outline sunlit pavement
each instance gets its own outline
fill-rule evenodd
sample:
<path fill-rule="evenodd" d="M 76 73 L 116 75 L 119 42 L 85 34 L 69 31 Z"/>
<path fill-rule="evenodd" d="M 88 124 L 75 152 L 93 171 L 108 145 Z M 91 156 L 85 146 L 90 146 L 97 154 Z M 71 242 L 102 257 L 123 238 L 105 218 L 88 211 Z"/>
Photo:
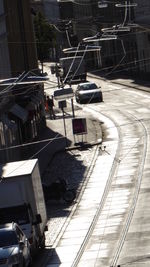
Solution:
<path fill-rule="evenodd" d="M 115 156 L 118 144 L 118 137 L 117 130 L 112 126 L 112 122 L 105 118 L 105 126 L 111 131 L 110 134 L 113 141 L 109 141 L 109 133 L 108 136 L 108 140 L 106 139 L 104 144 L 102 144 L 106 146 L 105 150 L 104 148 L 97 150 L 97 158 L 92 172 L 90 176 L 91 177 L 87 177 L 88 181 L 88 184 L 83 186 L 83 194 L 82 194 L 79 206 L 77 201 L 74 208 L 77 207 L 77 211 L 75 211 L 65 230 L 64 234 L 62 234 L 61 238 L 58 242 L 54 251 L 46 267 L 57 266 L 71 266 L 77 255 L 79 248 L 81 247 L 91 223 L 95 214 L 104 192 L 104 189 L 110 173 Z M 104 118 L 101 117 L 102 121 Z"/>
<path fill-rule="evenodd" d="M 93 190 L 97 196 L 97 189 L 89 178 L 90 185 L 85 191 L 81 200 L 81 204 L 79 212 L 75 213 L 73 217 L 74 222 L 71 220 L 62 237 L 58 243 L 52 257 L 49 261 L 47 266 L 61 266 L 70 267 L 76 258 L 77 252 L 82 243 L 94 214 L 94 210 L 98 204 L 98 203 L 93 196 Z M 139 266 L 149 266 L 148 263 L 142 263 L 141 260 L 146 261 L 149 253 L 148 237 L 145 237 L 149 230 L 148 215 L 149 208 L 144 201 L 139 202 L 137 207 L 136 215 L 131 226 L 127 242 L 126 242 L 123 250 L 120 256 L 120 261 L 123 265 L 129 263 L 130 265 L 135 266 L 137 260 Z M 131 142 L 128 138 L 128 132 L 125 139 L 124 148 L 124 153 L 126 156 L 128 152 L 128 145 L 126 148 L 126 142 L 129 146 L 133 147 L 131 155 L 128 155 L 128 159 L 132 163 L 123 166 L 120 163 L 119 174 L 115 182 L 116 191 L 118 183 L 119 188 L 118 192 L 114 198 L 112 203 L 117 205 L 117 210 L 110 208 L 110 214 L 115 217 L 118 211 L 117 219 L 116 221 L 108 220 L 107 225 L 108 234 L 114 235 L 117 228 L 128 205 L 128 198 L 130 190 L 127 186 L 131 187 L 132 179 L 137 168 L 137 157 L 140 153 L 139 149 L 135 148 L 134 147 L 138 139 L 134 138 L 133 137 Z M 93 249 L 83 256 L 83 261 L 80 266 L 94 266 L 95 257 L 101 257 L 100 253 L 101 251 L 102 257 L 106 257 L 108 254 L 108 248 L 106 248 L 102 242 L 101 249 L 95 247 L 100 245 L 94 242 L 90 249 Z M 115 148 L 114 144 L 118 141 L 112 141 L 112 135 L 111 131 L 109 137 L 111 140 L 105 140 L 106 147 L 106 151 L 101 151 L 104 157 L 104 153 L 106 152 L 107 156 L 106 158 L 109 164 L 112 165 L 109 161 L 111 157 L 115 159 Z M 148 192 L 149 188 L 148 179 L 149 172 L 148 161 L 147 162 L 147 167 L 144 176 L 141 193 L 139 200 L 142 200 L 142 192 L 149 200 Z M 98 156 L 99 163 L 95 173 L 97 186 L 99 184 L 100 170 L 106 167 L 105 174 L 109 167 L 110 166 L 105 167 L 105 162 L 102 161 L 101 155 Z M 101 223 L 96 230 L 99 235 L 103 230 L 103 226 Z M 102 189 L 106 183 L 105 179 L 101 178 L 103 182 L 99 185 Z M 123 197 L 122 195 L 121 183 L 122 187 L 126 187 Z M 118 202 L 117 197 L 122 196 L 122 200 Z M 121 103 L 115 103 L 116 106 L 121 106 Z M 102 192 L 99 190 L 99 197 L 101 197 Z M 142 240 L 138 239 L 139 235 L 144 239 Z M 143 220 L 144 226 L 141 225 L 141 220 Z M 140 220 L 140 224 L 138 228 L 138 220 Z M 100 261 L 98 266 L 106 266 L 100 264 Z M 148 242 L 143 242 L 146 238 Z M 141 247 L 136 247 L 138 243 Z M 116 158 L 117 162 L 121 159 Z M 96 162 L 93 174 L 97 164 Z M 132 237 L 135 240 L 132 242 Z M 102 172 L 102 178 L 103 176 L 103 170 Z M 106 215 L 104 210 L 104 216 Z M 145 217 L 142 217 L 143 213 Z M 77 225 L 81 225 L 78 228 Z M 98 250 L 99 254 L 96 254 Z"/>

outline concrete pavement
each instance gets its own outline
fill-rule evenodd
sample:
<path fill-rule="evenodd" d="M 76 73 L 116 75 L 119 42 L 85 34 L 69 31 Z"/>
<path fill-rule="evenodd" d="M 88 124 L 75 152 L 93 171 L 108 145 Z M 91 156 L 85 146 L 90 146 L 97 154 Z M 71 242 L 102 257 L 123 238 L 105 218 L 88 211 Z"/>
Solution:
<path fill-rule="evenodd" d="M 50 120 L 48 113 L 46 116 L 47 128 L 43 131 L 39 138 L 41 141 L 44 140 L 41 145 L 38 145 L 38 149 L 40 152 L 38 155 L 41 174 L 43 174 L 47 166 L 55 154 L 56 153 L 63 150 L 64 151 L 68 149 L 80 148 L 80 144 L 89 145 L 97 144 L 97 142 L 102 142 L 102 134 L 100 122 L 96 119 L 89 113 L 84 114 L 81 107 L 75 103 L 74 107 L 75 111 L 75 118 L 86 118 L 87 124 L 87 134 L 82 136 L 73 135 L 72 124 L 73 114 L 70 100 L 67 100 L 67 106 L 65 109 L 65 115 L 63 120 L 63 115 L 61 110 L 58 106 L 58 102 L 54 100 L 55 104 L 54 108 L 56 115 L 56 120 Z M 149 86 L 150 82 L 146 81 L 135 80 L 127 77 L 123 78 L 110 76 L 109 79 L 112 83 L 118 84 L 132 88 L 146 91 L 150 91 Z M 57 85 L 57 78 L 49 72 L 48 73 L 49 80 L 53 83 L 50 89 L 48 84 L 45 87 L 45 91 L 47 95 L 52 95 Z M 105 80 L 107 78 L 100 76 L 99 71 L 94 73 L 88 73 L 88 77 L 97 78 Z M 75 143 L 80 143 L 79 146 L 75 146 Z M 45 70 L 47 71 L 47 66 Z"/>
<path fill-rule="evenodd" d="M 89 114 L 82 111 L 82 107 L 75 103 L 74 107 L 75 111 L 75 118 L 86 118 L 87 124 L 87 134 L 82 136 L 73 135 L 72 124 L 73 115 L 71 107 L 71 100 L 67 100 L 67 106 L 65 109 L 65 115 L 63 120 L 63 115 L 61 110 L 58 106 L 58 102 L 54 100 L 55 104 L 54 108 L 56 115 L 56 120 L 50 120 L 48 113 L 46 116 L 47 127 L 44 131 L 39 138 L 41 141 L 44 140 L 41 145 L 38 145 L 38 149 L 40 152 L 38 155 L 41 174 L 43 174 L 48 164 L 52 159 L 54 154 L 60 151 L 68 149 L 73 149 L 78 147 L 75 147 L 75 143 L 80 143 L 79 148 L 81 144 L 85 144 L 90 145 L 96 144 L 98 142 L 102 142 L 102 135 L 100 121 L 99 121 Z M 130 78 L 125 77 L 121 78 L 116 76 L 110 75 L 108 78 L 112 83 L 118 84 L 132 88 L 146 91 L 150 91 L 149 86 L 150 82 L 146 81 L 135 80 Z M 52 95 L 57 86 L 57 78 L 48 71 L 49 67 L 45 64 L 45 71 L 47 71 L 49 79 L 52 84 L 51 86 L 46 84 L 45 87 L 45 91 L 47 95 Z M 101 76 L 97 70 L 95 73 L 88 73 L 88 77 L 97 78 L 105 80 L 106 78 Z"/>
<path fill-rule="evenodd" d="M 72 257 L 71 252 L 72 252 L 70 248 L 70 243 L 68 247 L 63 243 L 64 239 L 66 242 L 66 236 L 65 233 L 62 239 L 58 245 L 56 249 L 56 253 L 53 255 L 53 259 L 50 261 L 49 262 L 48 266 L 53 266 L 54 262 L 56 263 L 59 259 L 59 261 L 64 263 L 65 264 L 60 266 L 67 266 L 66 263 L 68 260 L 69 259 L 70 261 L 71 255 Z M 77 236 L 77 232 L 76 227 L 75 225 L 74 231 L 75 235 L 72 234 L 72 232 L 71 233 L 70 236 L 67 236 L 68 240 L 70 239 L 71 240 L 71 244 L 72 246 L 73 242 L 72 236 Z M 101 169 L 100 166 L 100 162 L 97 162 L 97 167 L 96 165 L 94 166 L 98 168 L 96 169 Z M 80 229 L 79 230 L 79 235 L 81 238 L 81 227 L 79 222 L 78 224 Z M 88 219 L 91 209 L 88 212 L 87 216 L 86 217 L 84 213 L 84 217 Z M 97 178 L 98 181 L 100 181 L 99 177 L 96 177 L 94 173 L 93 178 Z M 68 230 L 67 235 L 69 232 L 71 228 L 71 232 L 72 231 L 72 225 L 71 226 Z M 85 198 L 84 201 L 85 203 L 86 201 L 86 208 L 87 206 L 87 200 L 91 199 L 92 198 L 88 198 L 85 202 Z M 113 146 L 112 151 L 114 151 L 114 146 L 113 144 L 112 148 Z M 104 165 L 104 163 L 102 163 L 102 168 Z M 106 174 L 106 170 L 105 169 L 104 174 Z M 105 162 L 108 162 L 108 160 L 105 160 Z M 83 264 L 83 266 L 86 266 L 86 264 Z M 94 197 L 95 195 L 95 190 L 94 192 Z M 90 197 L 93 195 L 91 194 L 90 194 Z M 67 250 L 64 250 L 64 246 L 65 248 Z M 100 161 L 102 159 L 101 157 Z M 129 88 L 129 83 L 128 86 Z M 108 166 L 107 169 L 108 171 Z M 100 188 L 102 187 L 101 185 Z M 62 248 L 63 245 L 63 250 Z M 72 265 L 67 265 L 70 266 Z M 69 254 L 68 252 L 69 250 Z M 65 253 L 66 251 L 66 255 Z M 109 160 L 109 157 L 108 158 Z M 70 166 L 69 167 L 70 169 Z M 94 184 L 93 185 L 94 187 Z M 84 207 L 85 209 L 85 206 Z"/>
<path fill-rule="evenodd" d="M 84 118 L 86 119 L 87 129 L 87 133 L 82 135 L 73 135 L 72 120 L 73 119 L 72 110 L 70 105 L 68 102 L 68 106 L 65 110 L 64 118 L 62 112 L 62 111 L 56 107 L 54 107 L 56 118 L 55 120 L 51 120 L 48 113 L 46 115 L 46 119 L 47 127 L 42 133 L 40 137 L 41 142 L 43 140 L 42 144 L 43 146 L 39 154 L 38 154 L 40 169 L 42 176 L 46 169 L 47 165 L 49 164 L 53 157 L 57 152 L 76 149 L 80 149 L 86 146 L 92 146 L 98 143 L 102 143 L 102 137 L 101 122 L 93 117 L 90 113 L 83 113 L 82 109 L 76 106 L 75 107 L 75 119 Z"/>
<path fill-rule="evenodd" d="M 39 139 L 42 143 L 37 144 L 37 149 L 39 152 L 37 155 L 39 162 L 40 169 L 41 175 L 43 175 L 48 165 L 52 159 L 55 154 L 62 151 L 75 149 L 79 149 L 84 146 L 91 146 L 98 143 L 102 143 L 102 135 L 101 124 L 100 120 L 94 118 L 91 114 L 87 112 L 83 112 L 81 107 L 75 103 L 77 102 L 71 103 L 71 99 L 67 99 L 67 106 L 64 110 L 64 117 L 62 111 L 59 107 L 58 101 L 54 100 L 54 111 L 56 115 L 56 120 L 51 120 L 48 112 L 46 115 L 46 121 L 47 127 L 43 131 L 39 137 Z M 44 71 L 48 72 L 49 83 L 45 83 L 44 90 L 46 95 L 53 96 L 54 91 L 57 87 L 57 79 L 55 75 L 51 73 L 49 66 L 49 62 L 44 65 Z M 79 135 L 73 135 L 72 120 L 74 118 L 85 118 L 87 126 L 87 134 Z M 72 106 L 74 109 L 74 115 L 73 113 Z"/>

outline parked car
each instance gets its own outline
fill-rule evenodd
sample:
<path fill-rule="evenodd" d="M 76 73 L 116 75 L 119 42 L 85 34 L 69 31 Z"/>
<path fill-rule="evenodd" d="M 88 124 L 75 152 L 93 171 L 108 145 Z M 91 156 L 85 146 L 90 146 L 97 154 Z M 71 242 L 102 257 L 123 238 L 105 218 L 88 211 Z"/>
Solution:
<path fill-rule="evenodd" d="M 94 102 L 96 101 L 101 102 L 103 101 L 103 97 L 101 89 L 93 82 L 84 82 L 86 83 L 82 83 L 78 84 L 77 88 L 75 92 L 75 97 L 77 102 L 80 103 L 87 102 L 91 103 L 89 102 Z"/>
<path fill-rule="evenodd" d="M 25 235 L 22 231 L 20 227 L 15 223 L 8 223 L 10 224 L 0 225 L 0 266 L 7 267 L 15 267 L 13 266 L 20 267 L 26 267 L 31 265 L 30 245 Z"/>

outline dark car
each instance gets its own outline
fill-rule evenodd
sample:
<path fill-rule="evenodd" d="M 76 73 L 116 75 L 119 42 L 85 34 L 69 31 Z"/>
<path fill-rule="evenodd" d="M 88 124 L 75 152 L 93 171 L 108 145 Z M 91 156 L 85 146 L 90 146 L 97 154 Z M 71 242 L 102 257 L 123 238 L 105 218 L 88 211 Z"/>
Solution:
<path fill-rule="evenodd" d="M 88 102 L 88 103 L 93 102 L 97 102 L 95 101 L 101 102 L 103 101 L 103 97 L 101 89 L 93 82 L 84 82 L 86 83 L 82 83 L 78 84 L 77 88 L 75 92 L 75 97 L 77 102 L 79 103 L 83 103 Z"/>
<path fill-rule="evenodd" d="M 29 244 L 27 239 L 25 235 L 20 228 L 16 223 L 8 223 L 10 224 L 0 225 L 0 266 L 5 267 L 15 267 L 13 266 L 22 267 L 26 267 L 31 265 L 30 245 Z"/>

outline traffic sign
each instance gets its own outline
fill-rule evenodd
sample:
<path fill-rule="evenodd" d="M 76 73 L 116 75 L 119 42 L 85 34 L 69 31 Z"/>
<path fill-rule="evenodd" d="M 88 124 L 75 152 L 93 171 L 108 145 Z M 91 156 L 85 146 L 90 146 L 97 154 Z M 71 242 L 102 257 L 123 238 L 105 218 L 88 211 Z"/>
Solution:
<path fill-rule="evenodd" d="M 69 98 L 73 98 L 74 95 L 73 90 L 71 87 L 66 88 L 56 89 L 54 92 L 54 99 L 57 100 L 64 100 Z"/>
<path fill-rule="evenodd" d="M 87 128 L 86 119 L 84 118 L 76 118 L 72 119 L 72 122 L 73 134 L 87 134 Z"/>

